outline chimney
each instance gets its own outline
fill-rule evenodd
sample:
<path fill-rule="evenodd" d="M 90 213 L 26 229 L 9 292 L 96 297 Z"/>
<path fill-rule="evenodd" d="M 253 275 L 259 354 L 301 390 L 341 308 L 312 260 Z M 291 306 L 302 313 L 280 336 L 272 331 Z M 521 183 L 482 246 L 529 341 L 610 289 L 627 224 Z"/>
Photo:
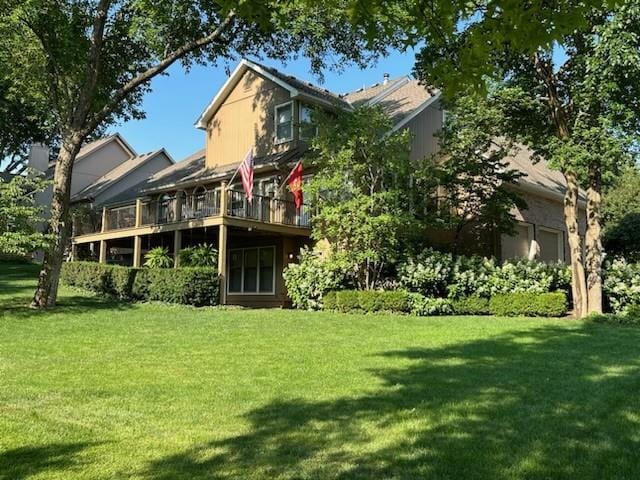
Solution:
<path fill-rule="evenodd" d="M 388 73 L 384 73 L 383 78 L 383 85 L 387 85 L 389 81 L 390 77 L 390 74 Z"/>

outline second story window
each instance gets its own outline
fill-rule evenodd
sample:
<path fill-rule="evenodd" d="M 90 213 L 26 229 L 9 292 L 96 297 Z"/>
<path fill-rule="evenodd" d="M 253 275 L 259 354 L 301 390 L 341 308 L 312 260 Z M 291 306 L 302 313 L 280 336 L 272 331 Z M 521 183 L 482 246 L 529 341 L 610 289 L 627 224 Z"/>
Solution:
<path fill-rule="evenodd" d="M 299 135 L 300 139 L 305 140 L 309 140 L 317 135 L 317 126 L 313 122 L 312 116 L 313 114 L 313 108 L 308 105 L 301 104 L 299 111 Z"/>
<path fill-rule="evenodd" d="M 275 106 L 275 139 L 276 143 L 280 143 L 292 140 L 293 138 L 293 102 Z"/>

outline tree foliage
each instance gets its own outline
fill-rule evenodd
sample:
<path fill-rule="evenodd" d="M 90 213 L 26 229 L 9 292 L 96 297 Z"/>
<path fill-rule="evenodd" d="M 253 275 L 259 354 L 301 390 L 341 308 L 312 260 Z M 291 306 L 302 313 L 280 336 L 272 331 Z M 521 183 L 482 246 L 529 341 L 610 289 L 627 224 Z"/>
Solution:
<path fill-rule="evenodd" d="M 361 288 L 368 289 L 375 288 L 381 282 L 383 271 L 397 259 L 401 245 L 418 226 L 409 209 L 410 199 L 408 180 L 411 167 L 409 156 L 410 133 L 406 130 L 392 132 L 393 124 L 379 106 L 375 107 L 364 106 L 349 112 L 318 114 L 319 134 L 312 142 L 312 162 L 316 172 L 313 180 L 306 190 L 317 202 L 318 212 L 314 219 L 313 237 L 317 240 L 327 240 L 332 248 L 348 256 L 354 267 L 354 282 Z"/>
<path fill-rule="evenodd" d="M 477 95 L 464 95 L 447 104 L 446 121 L 439 136 L 439 152 L 424 162 L 417 176 L 418 191 L 432 193 L 437 206 L 428 220 L 435 226 L 454 232 L 453 251 L 457 250 L 463 234 L 465 238 L 478 238 L 493 231 L 510 233 L 514 227 L 513 207 L 525 208 L 526 204 L 513 188 L 513 184 L 522 176 L 520 172 L 510 167 L 507 158 L 517 153 L 519 147 L 508 138 L 503 136 L 505 117 L 493 98 L 484 98 Z"/>
<path fill-rule="evenodd" d="M 640 201 L 640 172 L 636 166 L 625 169 L 614 184 L 605 193 L 603 199 L 604 245 L 609 256 L 616 257 L 620 256 L 632 261 L 640 261 Z"/>
<path fill-rule="evenodd" d="M 37 203 L 36 194 L 42 191 L 48 186 L 48 182 L 41 177 L 37 172 L 28 171 L 25 175 L 17 175 L 7 181 L 0 178 L 0 254 L 25 256 L 39 249 L 47 249 L 51 240 L 50 236 L 37 230 L 38 224 L 43 221 L 42 212 L 42 206 Z"/>

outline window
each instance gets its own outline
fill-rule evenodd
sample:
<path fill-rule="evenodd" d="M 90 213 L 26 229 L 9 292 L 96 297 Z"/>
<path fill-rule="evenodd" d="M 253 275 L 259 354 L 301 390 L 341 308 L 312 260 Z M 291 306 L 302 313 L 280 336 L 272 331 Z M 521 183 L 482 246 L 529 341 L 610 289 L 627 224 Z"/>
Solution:
<path fill-rule="evenodd" d="M 533 239 L 533 225 L 522 223 L 515 225 L 514 234 L 512 235 L 502 235 L 501 243 L 502 245 L 502 260 L 517 258 L 528 258 L 530 252 Z"/>
<path fill-rule="evenodd" d="M 540 260 L 547 262 L 555 262 L 564 260 L 564 240 L 562 232 L 560 231 L 543 227 L 538 227 L 537 238 L 540 249 Z"/>
<path fill-rule="evenodd" d="M 276 143 L 286 142 L 292 140 L 293 136 L 292 119 L 293 121 L 293 102 L 288 103 L 276 106 L 275 111 Z"/>
<path fill-rule="evenodd" d="M 303 140 L 308 140 L 312 138 L 317 135 L 317 126 L 313 124 L 312 119 L 313 109 L 307 105 L 301 104 L 299 111 L 299 138 Z"/>
<path fill-rule="evenodd" d="M 275 292 L 275 246 L 261 247 L 230 250 L 228 282 L 228 293 L 233 294 L 269 294 L 273 295 Z"/>

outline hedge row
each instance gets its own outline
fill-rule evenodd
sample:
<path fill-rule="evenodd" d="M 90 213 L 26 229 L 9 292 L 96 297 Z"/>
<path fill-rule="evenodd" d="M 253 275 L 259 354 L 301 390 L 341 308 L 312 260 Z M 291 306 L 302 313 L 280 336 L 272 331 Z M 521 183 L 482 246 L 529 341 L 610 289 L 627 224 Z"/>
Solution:
<path fill-rule="evenodd" d="M 499 316 L 525 316 L 556 317 L 563 316 L 567 311 L 567 299 L 565 294 L 561 292 L 543 293 L 513 293 L 496 295 L 489 299 L 478 297 L 469 297 L 453 301 L 446 299 L 425 297 L 418 294 L 401 291 L 370 291 L 343 290 L 329 292 L 323 297 L 323 309 L 344 312 L 352 312 L 357 311 L 366 313 L 382 311 L 404 313 L 410 313 L 416 315 L 443 315 L 455 313 L 461 315 L 484 315 L 491 314 Z"/>
<path fill-rule="evenodd" d="M 381 311 L 390 312 L 408 312 L 410 307 L 410 298 L 408 293 L 403 291 L 370 291 L 348 290 L 328 292 L 323 299 L 323 305 L 324 309 L 345 312 L 359 311 L 370 312 L 377 312 Z"/>
<path fill-rule="evenodd" d="M 94 262 L 70 262 L 62 265 L 61 280 L 67 285 L 87 290 L 99 294 L 116 297 L 123 300 L 150 301 L 158 301 L 198 306 L 213 305 L 219 304 L 219 278 L 216 269 L 205 267 L 189 267 L 173 269 L 155 269 L 143 268 L 139 269 L 113 265 L 107 265 Z"/>

